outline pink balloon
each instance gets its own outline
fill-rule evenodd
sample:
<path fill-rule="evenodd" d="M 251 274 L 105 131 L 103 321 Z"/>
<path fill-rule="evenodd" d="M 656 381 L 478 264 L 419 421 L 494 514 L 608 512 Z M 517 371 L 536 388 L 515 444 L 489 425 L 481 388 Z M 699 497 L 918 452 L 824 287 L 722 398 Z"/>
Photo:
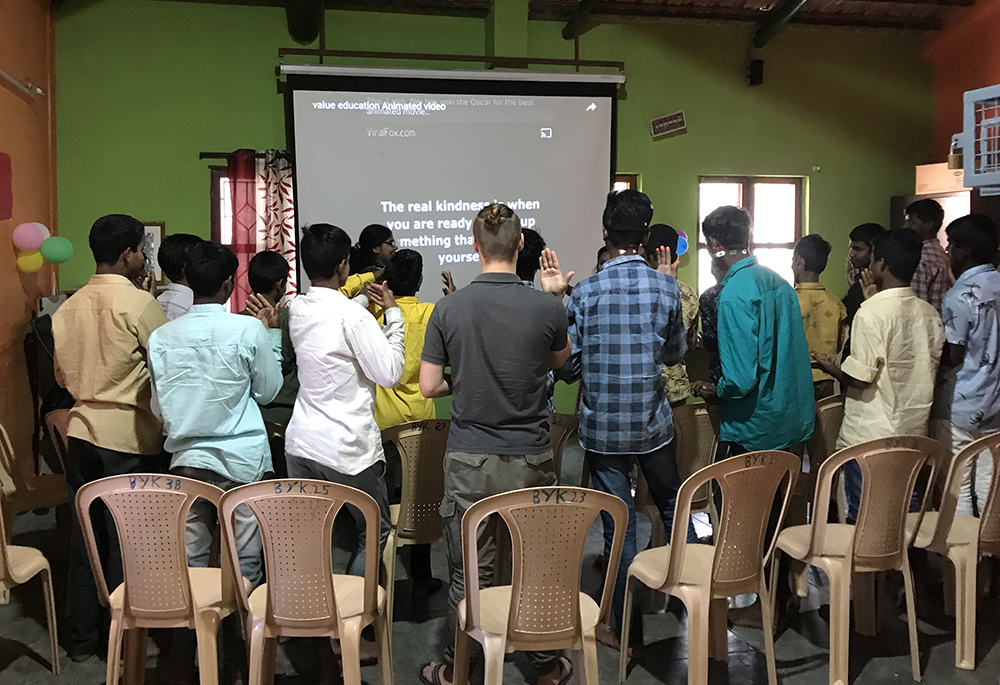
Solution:
<path fill-rule="evenodd" d="M 45 235 L 38 223 L 21 223 L 13 230 L 12 237 L 14 245 L 19 251 L 26 252 L 34 252 L 40 250 L 41 246 L 45 239 Z"/>
<path fill-rule="evenodd" d="M 682 230 L 677 230 L 678 235 L 686 240 L 688 240 L 688 236 L 686 232 Z"/>

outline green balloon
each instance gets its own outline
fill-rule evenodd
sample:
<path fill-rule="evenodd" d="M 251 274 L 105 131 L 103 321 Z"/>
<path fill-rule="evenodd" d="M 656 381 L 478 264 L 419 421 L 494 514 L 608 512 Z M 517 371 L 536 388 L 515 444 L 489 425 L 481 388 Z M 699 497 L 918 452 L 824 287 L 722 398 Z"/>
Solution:
<path fill-rule="evenodd" d="M 59 236 L 54 236 L 47 239 L 43 242 L 40 250 L 43 257 L 49 261 L 58 264 L 64 263 L 72 257 L 74 250 L 73 244 L 66 238 Z"/>

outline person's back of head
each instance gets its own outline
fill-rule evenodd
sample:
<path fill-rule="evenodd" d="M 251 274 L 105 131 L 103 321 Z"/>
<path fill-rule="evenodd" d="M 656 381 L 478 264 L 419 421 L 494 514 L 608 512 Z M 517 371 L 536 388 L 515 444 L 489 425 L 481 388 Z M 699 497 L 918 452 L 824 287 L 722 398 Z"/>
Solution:
<path fill-rule="evenodd" d="M 794 255 L 802 261 L 798 264 L 802 271 L 818 275 L 825 270 L 831 250 L 831 244 L 818 234 L 805 235 L 794 247 Z"/>
<path fill-rule="evenodd" d="M 264 251 L 257 254 L 250 260 L 247 271 L 248 281 L 251 291 L 255 294 L 264 295 L 277 294 L 279 298 L 284 292 L 290 272 L 290 265 L 283 256 L 273 251 Z"/>
<path fill-rule="evenodd" d="M 976 265 L 993 264 L 1000 246 L 1000 239 L 995 222 L 988 216 L 981 214 L 971 214 L 957 219 L 949 224 L 946 230 L 953 266 L 959 257 L 968 261 L 969 266 Z M 962 254 L 956 254 L 958 250 L 962 250 Z"/>
<path fill-rule="evenodd" d="M 517 257 L 516 270 L 518 277 L 523 281 L 534 281 L 536 274 L 540 267 L 540 259 L 543 251 L 546 247 L 546 243 L 539 233 L 526 227 L 522 232 L 524 239 L 524 244 Z"/>
<path fill-rule="evenodd" d="M 621 191 L 613 191 L 608 195 L 602 221 L 609 242 L 616 247 L 641 246 L 646 240 L 653 214 L 653 206 L 647 195 L 635 190 L 629 189 Z"/>
<path fill-rule="evenodd" d="M 520 221 L 515 212 L 503 204 L 492 204 L 483 208 L 477 215 L 473 223 L 473 233 L 478 247 L 478 251 L 483 261 L 504 262 L 514 262 L 520 247 L 522 232 Z"/>
<path fill-rule="evenodd" d="M 727 250 L 744 250 L 749 248 L 751 225 L 750 215 L 743 209 L 735 206 L 721 206 L 707 215 L 702 224 L 702 232 L 707 242 L 716 244 L 721 248 Z"/>
<path fill-rule="evenodd" d="M 907 206 L 904 213 L 907 223 L 906 228 L 911 228 L 920 232 L 925 240 L 936 235 L 942 226 L 944 219 L 944 209 L 936 200 L 925 198 L 914 202 Z"/>
<path fill-rule="evenodd" d="M 143 224 L 131 216 L 120 214 L 112 214 L 101 217 L 93 224 L 89 236 L 89 244 L 95 260 L 98 265 L 115 265 L 126 251 L 136 252 L 141 251 L 145 238 L 145 230 Z"/>
<path fill-rule="evenodd" d="M 350 250 L 350 270 L 351 274 L 362 272 L 378 266 L 375 251 L 382 245 L 393 237 L 392 231 L 388 227 L 378 224 L 367 225 L 361 232 L 357 242 Z"/>
<path fill-rule="evenodd" d="M 318 223 L 303 228 L 299 246 L 299 258 L 308 277 L 312 281 L 332 279 L 338 274 L 338 270 L 346 263 L 351 253 L 351 242 L 346 232 L 332 224 Z"/>
<path fill-rule="evenodd" d="M 882 225 L 875 223 L 865 223 L 857 226 L 849 233 L 849 241 L 854 242 L 863 243 L 870 248 L 873 246 L 874 240 L 878 235 L 886 230 Z"/>
<path fill-rule="evenodd" d="M 610 250 L 607 245 L 602 245 L 597 252 L 597 260 L 595 268 L 595 273 L 599 273 L 603 268 L 607 261 L 609 261 L 611 257 Z"/>
<path fill-rule="evenodd" d="M 652 259 L 658 249 L 662 247 L 669 248 L 672 258 L 672 263 L 678 261 L 677 249 L 678 247 L 679 235 L 673 227 L 665 224 L 654 224 L 649 227 L 649 233 L 644 246 L 644 251 L 648 262 Z"/>
<path fill-rule="evenodd" d="M 922 246 L 922 241 L 920 237 L 915 231 L 908 229 L 892 229 L 879 234 L 875 239 L 873 247 L 873 267 L 881 261 L 888 272 L 902 283 L 908 285 L 911 281 L 921 260 Z M 878 280 L 880 274 L 873 268 L 873 273 Z"/>
<path fill-rule="evenodd" d="M 163 273 L 171 282 L 176 283 L 182 282 L 185 278 L 184 268 L 187 255 L 191 248 L 204 241 L 201 237 L 183 233 L 168 235 L 163 241 L 157 253 L 157 261 Z"/>
<path fill-rule="evenodd" d="M 238 259 L 231 249 L 214 241 L 203 241 L 188 250 L 186 263 L 184 267 L 189 286 L 198 300 L 210 300 L 224 304 L 234 289 L 235 276 L 238 266 Z"/>
<path fill-rule="evenodd" d="M 410 249 L 400 249 L 392 256 L 386 266 L 384 273 L 385 282 L 395 297 L 410 297 L 415 296 L 420 287 L 422 280 L 423 259 L 420 253 Z"/>

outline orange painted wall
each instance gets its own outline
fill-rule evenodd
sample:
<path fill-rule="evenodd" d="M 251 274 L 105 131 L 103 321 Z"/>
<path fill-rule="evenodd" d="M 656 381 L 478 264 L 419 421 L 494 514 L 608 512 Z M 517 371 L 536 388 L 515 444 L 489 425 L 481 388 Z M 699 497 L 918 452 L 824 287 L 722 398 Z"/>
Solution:
<path fill-rule="evenodd" d="M 16 224 L 27 221 L 40 221 L 55 231 L 54 145 L 52 136 L 54 111 L 54 38 L 51 0 L 5 0 L 0 3 L 0 68 L 22 81 L 28 80 L 43 89 L 45 95 L 29 98 L 0 78 L 0 151 L 10 155 L 13 174 L 13 219 L 0 222 L 0 421 L 11 435 L 16 454 L 30 458 L 33 421 L 23 344 L 37 299 L 52 281 L 52 267 L 47 264 L 39 274 L 27 275 L 17 271 L 11 233 Z"/>
<path fill-rule="evenodd" d="M 934 114 L 933 161 L 946 161 L 952 135 L 962 131 L 963 92 L 1000 83 L 1000 0 L 978 0 L 974 5 L 956 12 L 941 31 L 929 36 L 925 45 L 924 55 L 934 66 Z"/>

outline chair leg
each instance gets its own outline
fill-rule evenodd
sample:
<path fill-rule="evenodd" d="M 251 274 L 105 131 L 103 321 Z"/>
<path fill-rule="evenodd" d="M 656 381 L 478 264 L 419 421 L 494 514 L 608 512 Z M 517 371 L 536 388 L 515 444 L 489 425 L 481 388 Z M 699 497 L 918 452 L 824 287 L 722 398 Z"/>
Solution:
<path fill-rule="evenodd" d="M 344 685 L 361 685 L 360 646 L 361 621 L 355 617 L 343 622 L 340 628 L 339 633 L 341 648 L 341 659 Z"/>
<path fill-rule="evenodd" d="M 728 598 L 711 599 L 709 610 L 709 658 L 715 661 L 728 662 L 728 626 L 727 622 L 728 610 Z M 765 601 L 762 596 L 761 601 Z"/>
<path fill-rule="evenodd" d="M 619 676 L 619 682 L 623 683 L 627 677 L 628 655 L 631 616 L 633 604 L 633 597 L 635 590 L 635 583 L 637 582 L 633 576 L 628 576 L 627 578 L 623 611 L 622 632 L 620 637 Z"/>
<path fill-rule="evenodd" d="M 118 685 L 120 670 L 121 655 L 122 655 L 123 628 L 122 621 L 123 617 L 121 611 L 113 611 L 110 628 L 107 660 L 106 681 L 106 685 Z"/>
<path fill-rule="evenodd" d="M 391 646 L 391 627 L 385 614 L 376 617 L 374 624 L 376 639 L 379 651 L 379 663 L 382 685 L 393 685 L 393 666 Z"/>
<path fill-rule="evenodd" d="M 124 655 L 123 659 L 124 667 L 123 681 L 127 685 L 143 685 L 145 680 L 146 662 L 146 645 L 148 630 L 144 628 L 136 628 L 125 632 L 123 637 L 124 649 Z"/>
<path fill-rule="evenodd" d="M 913 681 L 921 682 L 921 670 L 916 610 L 915 603 L 914 583 L 907 555 L 904 552 L 902 573 L 904 577 L 904 588 L 906 596 L 907 610 L 907 617 L 911 655 L 911 664 Z"/>
<path fill-rule="evenodd" d="M 485 668 L 484 685 L 502 685 L 504 660 L 506 652 L 505 647 L 505 641 L 503 636 L 489 635 L 485 638 L 483 646 L 485 661 Z"/>
<path fill-rule="evenodd" d="M 943 573 L 944 615 L 953 618 L 957 617 L 957 610 L 956 603 L 959 593 L 956 567 L 953 565 L 946 566 Z"/>
<path fill-rule="evenodd" d="M 195 617 L 197 646 L 199 666 L 199 679 L 200 685 L 218 685 L 218 662 L 217 639 L 219 616 L 216 612 L 210 611 L 197 612 Z"/>
<path fill-rule="evenodd" d="M 267 667 L 266 663 L 267 638 L 265 637 L 264 618 L 253 619 L 249 643 L 249 685 L 263 685 L 270 682 L 265 672 Z"/>
<path fill-rule="evenodd" d="M 47 618 L 48 629 L 50 641 L 51 669 L 54 674 L 59 675 L 60 671 L 59 649 L 57 631 L 57 620 L 53 590 L 51 571 L 47 565 L 40 573 L 42 585 Z"/>
<path fill-rule="evenodd" d="M 852 590 L 854 600 L 855 628 L 859 634 L 873 638 L 877 633 L 877 621 L 875 583 L 875 573 L 853 573 Z"/>
<path fill-rule="evenodd" d="M 708 594 L 704 595 L 688 595 L 685 599 L 688 615 L 688 685 L 708 685 L 709 646 L 710 604 Z"/>
<path fill-rule="evenodd" d="M 587 685 L 599 685 L 599 676 L 596 634 L 595 629 L 591 629 L 583 633 L 582 665 L 575 656 L 581 652 L 574 652 L 574 669 L 576 672 L 576 682 Z"/>
<path fill-rule="evenodd" d="M 457 625 L 455 635 L 456 642 L 453 669 L 453 685 L 469 685 L 469 675 L 472 639 L 460 625 Z"/>
<path fill-rule="evenodd" d="M 397 547 L 397 540 L 395 530 L 390 530 L 383 555 L 383 563 L 385 567 L 386 613 L 390 631 L 392 626 L 394 611 L 395 582 Z"/>
<path fill-rule="evenodd" d="M 976 622 L 978 591 L 977 582 L 977 567 L 978 545 L 963 548 L 954 547 L 949 550 L 949 559 L 954 570 L 954 600 L 956 624 L 956 651 L 955 664 L 956 668 L 967 670 L 975 670 L 976 636 Z M 945 576 L 951 576 L 950 569 L 945 569 Z"/>
<path fill-rule="evenodd" d="M 801 598 L 808 597 L 808 576 L 809 566 L 803 562 L 796 560 L 792 562 L 792 573 L 795 581 L 796 595 Z"/>
<path fill-rule="evenodd" d="M 759 595 L 762 611 L 762 626 L 763 630 L 765 655 L 769 685 L 777 685 L 777 680 L 774 650 L 774 602 L 772 598 L 773 588 L 769 591 L 762 573 L 761 586 Z"/>
<path fill-rule="evenodd" d="M 830 590 L 830 675 L 829 679 L 830 685 L 847 685 L 849 681 L 849 652 L 851 579 L 850 566 L 844 562 L 828 561 L 822 569 L 827 573 Z"/>

